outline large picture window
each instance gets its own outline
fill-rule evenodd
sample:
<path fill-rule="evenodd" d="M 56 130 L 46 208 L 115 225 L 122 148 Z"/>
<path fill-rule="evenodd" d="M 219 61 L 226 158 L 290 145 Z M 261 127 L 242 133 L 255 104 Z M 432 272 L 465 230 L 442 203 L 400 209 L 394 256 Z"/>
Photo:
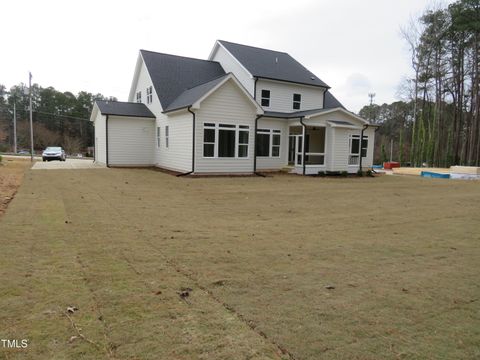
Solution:
<path fill-rule="evenodd" d="M 235 157 L 235 153 L 236 125 L 230 125 L 220 124 L 218 131 L 218 157 Z"/>
<path fill-rule="evenodd" d="M 248 157 L 249 136 L 249 126 L 245 125 L 224 124 L 204 123 L 203 142 L 203 156 L 210 158 L 244 158 Z"/>
<path fill-rule="evenodd" d="M 256 139 L 256 144 L 257 156 L 270 157 L 280 157 L 281 134 L 281 130 L 269 129 L 258 129 Z"/>

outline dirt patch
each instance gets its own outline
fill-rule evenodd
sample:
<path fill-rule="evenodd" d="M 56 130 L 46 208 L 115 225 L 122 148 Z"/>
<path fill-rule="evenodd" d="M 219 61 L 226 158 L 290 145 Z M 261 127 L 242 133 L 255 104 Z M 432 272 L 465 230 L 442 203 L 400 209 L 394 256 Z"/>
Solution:
<path fill-rule="evenodd" d="M 11 201 L 14 197 L 20 184 L 21 184 L 26 170 L 32 166 L 30 160 L 20 159 L 15 159 L 3 158 L 0 164 L 0 217 L 4 214 L 6 209 Z"/>
<path fill-rule="evenodd" d="M 0 223 L 0 310 L 1 338 L 30 339 L 29 349 L 7 353 L 13 358 L 21 351 L 22 358 L 153 359 L 376 359 L 471 359 L 480 358 L 478 329 L 480 236 L 480 188 L 477 183 L 394 176 L 370 178 L 329 178 L 276 175 L 270 177 L 218 178 L 180 178 L 147 169 L 100 169 L 86 170 L 30 171 Z M 67 305 L 79 308 L 67 318 L 64 314 Z"/>

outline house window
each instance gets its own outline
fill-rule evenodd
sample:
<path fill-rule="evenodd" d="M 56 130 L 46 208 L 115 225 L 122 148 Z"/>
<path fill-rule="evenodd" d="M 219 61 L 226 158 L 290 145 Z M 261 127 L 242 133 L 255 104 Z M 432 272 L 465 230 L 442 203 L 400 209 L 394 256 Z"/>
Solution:
<path fill-rule="evenodd" d="M 160 148 L 160 141 L 161 131 L 160 129 L 162 128 L 158 127 L 157 128 L 157 148 Z"/>
<path fill-rule="evenodd" d="M 256 138 L 256 142 L 257 156 L 270 157 L 280 157 L 281 130 L 265 129 L 258 129 Z"/>
<path fill-rule="evenodd" d="M 249 133 L 249 126 L 243 125 L 224 124 L 204 123 L 203 146 L 203 156 L 211 158 L 244 158 L 248 157 Z"/>
<path fill-rule="evenodd" d="M 350 135 L 349 140 L 349 157 L 348 164 L 351 165 L 358 165 L 359 163 L 360 142 L 360 135 Z"/>
<path fill-rule="evenodd" d="M 280 155 L 280 145 L 281 137 L 280 130 L 273 130 L 272 135 L 272 151 L 271 156 L 274 157 L 279 157 Z"/>
<path fill-rule="evenodd" d="M 262 90 L 261 93 L 261 105 L 267 107 L 271 106 L 270 105 L 270 90 Z"/>
<path fill-rule="evenodd" d="M 247 126 L 241 125 L 239 126 L 238 137 L 238 157 L 248 157 L 248 153 L 249 135 L 249 127 Z"/>
<path fill-rule="evenodd" d="M 220 124 L 218 132 L 218 157 L 235 157 L 235 130 L 236 126 L 234 125 Z"/>
<path fill-rule="evenodd" d="M 216 139 L 215 132 L 215 124 L 209 123 L 205 123 L 204 126 L 204 137 L 203 156 L 206 157 L 214 157 L 215 155 L 215 137 Z"/>
<path fill-rule="evenodd" d="M 165 147 L 168 148 L 169 148 L 169 126 L 165 126 Z"/>
<path fill-rule="evenodd" d="M 141 95 L 141 91 L 138 91 L 136 94 L 136 101 L 137 103 L 141 103 L 142 101 Z"/>
<path fill-rule="evenodd" d="M 293 109 L 298 110 L 300 109 L 301 101 L 301 94 L 293 94 Z"/>
<path fill-rule="evenodd" d="M 152 103 L 153 98 L 152 91 L 152 86 L 148 86 L 150 87 L 147 87 L 146 91 L 147 103 L 148 104 Z"/>
<path fill-rule="evenodd" d="M 367 156 L 368 141 L 368 137 L 367 136 L 363 136 L 361 151 L 361 154 L 362 158 Z"/>

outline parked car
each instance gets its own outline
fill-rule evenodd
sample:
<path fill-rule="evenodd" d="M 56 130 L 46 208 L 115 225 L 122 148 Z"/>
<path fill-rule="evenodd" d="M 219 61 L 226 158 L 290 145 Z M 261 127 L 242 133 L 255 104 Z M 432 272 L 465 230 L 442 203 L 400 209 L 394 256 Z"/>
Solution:
<path fill-rule="evenodd" d="M 64 161 L 66 160 L 66 155 L 64 150 L 60 147 L 48 147 L 43 151 L 42 156 L 43 161 L 57 160 Z"/>
<path fill-rule="evenodd" d="M 19 155 L 30 155 L 30 151 L 26 150 L 21 150 L 16 153 Z"/>

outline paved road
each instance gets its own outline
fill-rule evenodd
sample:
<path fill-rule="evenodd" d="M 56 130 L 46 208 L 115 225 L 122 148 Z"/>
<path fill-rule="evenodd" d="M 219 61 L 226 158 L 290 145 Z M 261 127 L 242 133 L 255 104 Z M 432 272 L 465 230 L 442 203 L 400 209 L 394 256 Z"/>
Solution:
<path fill-rule="evenodd" d="M 65 162 L 57 161 L 50 161 L 44 162 L 40 161 L 36 162 L 32 168 L 32 170 L 43 170 L 64 169 L 86 169 L 99 168 L 103 168 L 103 166 L 94 163 L 93 160 L 79 159 L 73 159 L 67 158 Z"/>

